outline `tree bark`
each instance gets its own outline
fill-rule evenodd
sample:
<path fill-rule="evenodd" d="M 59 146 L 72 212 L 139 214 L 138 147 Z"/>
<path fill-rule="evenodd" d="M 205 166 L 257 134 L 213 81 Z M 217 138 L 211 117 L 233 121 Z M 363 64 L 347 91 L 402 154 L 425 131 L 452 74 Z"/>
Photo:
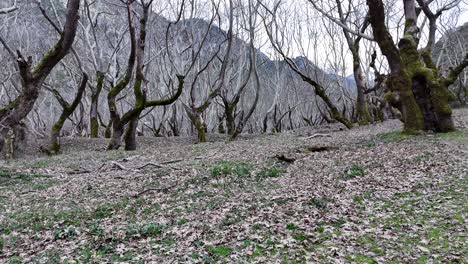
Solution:
<path fill-rule="evenodd" d="M 100 94 L 104 85 L 105 73 L 99 71 L 97 72 L 96 73 L 96 85 L 95 89 L 93 89 L 91 97 L 90 116 L 90 137 L 93 138 L 98 138 L 99 136 L 99 127 L 100 127 L 98 119 L 98 114 L 99 100 Z"/>

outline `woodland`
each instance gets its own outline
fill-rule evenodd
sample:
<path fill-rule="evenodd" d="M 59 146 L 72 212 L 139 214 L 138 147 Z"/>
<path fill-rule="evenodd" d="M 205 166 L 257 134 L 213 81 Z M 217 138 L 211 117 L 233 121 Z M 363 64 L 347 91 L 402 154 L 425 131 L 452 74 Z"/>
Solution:
<path fill-rule="evenodd" d="M 465 263 L 467 259 L 468 112 L 468 2 L 462 0 L 107 0 L 1 0 L 0 13 L 0 263 Z"/>

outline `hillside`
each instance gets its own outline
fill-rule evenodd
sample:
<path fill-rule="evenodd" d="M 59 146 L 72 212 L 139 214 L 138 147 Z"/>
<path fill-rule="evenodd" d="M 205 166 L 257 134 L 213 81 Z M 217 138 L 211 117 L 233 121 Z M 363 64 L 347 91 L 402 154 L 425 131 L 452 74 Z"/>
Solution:
<path fill-rule="evenodd" d="M 103 152 L 105 141 L 98 139 L 71 139 L 64 142 L 64 155 L 45 158 L 33 158 L 0 164 L 0 262 L 14 263 L 89 262 L 228 263 L 271 262 L 315 263 L 322 262 L 411 263 L 430 261 L 462 262 L 468 253 L 465 244 L 466 226 L 462 215 L 466 212 L 468 112 L 464 109 L 455 111 L 458 132 L 440 135 L 405 136 L 396 131 L 402 126 L 397 120 L 347 131 L 338 131 L 326 127 L 289 134 L 251 137 L 227 144 L 223 140 L 194 146 L 189 139 L 179 138 L 167 139 L 147 138 L 141 150 L 134 152 L 115 151 Z M 305 138 L 318 133 L 326 137 Z"/>

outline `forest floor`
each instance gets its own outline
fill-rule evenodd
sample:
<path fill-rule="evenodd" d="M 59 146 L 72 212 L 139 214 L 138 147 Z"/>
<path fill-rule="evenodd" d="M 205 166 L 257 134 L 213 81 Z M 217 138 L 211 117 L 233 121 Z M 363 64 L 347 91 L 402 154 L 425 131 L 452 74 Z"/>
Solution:
<path fill-rule="evenodd" d="M 327 128 L 305 129 L 291 133 L 248 137 L 229 143 L 221 141 L 193 145 L 190 138 L 140 138 L 141 149 L 135 152 L 103 151 L 106 140 L 68 139 L 63 142 L 64 154 L 52 157 L 31 158 L 0 164 L 0 263 L 247 263 L 451 263 L 466 263 L 468 254 L 466 217 L 468 212 L 468 109 L 458 109 L 454 114 L 458 131 L 446 134 L 413 136 L 401 135 L 401 122 L 394 120 L 344 131 Z M 327 133 L 326 137 L 305 138 L 316 133 Z"/>

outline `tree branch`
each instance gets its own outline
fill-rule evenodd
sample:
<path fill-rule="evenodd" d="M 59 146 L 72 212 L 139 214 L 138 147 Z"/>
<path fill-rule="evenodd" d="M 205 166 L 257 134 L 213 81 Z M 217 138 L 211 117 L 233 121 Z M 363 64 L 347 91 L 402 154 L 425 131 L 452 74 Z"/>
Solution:
<path fill-rule="evenodd" d="M 11 13 L 19 9 L 18 8 L 16 5 L 16 1 L 14 5 L 14 6 L 6 8 L 4 8 L 0 9 L 0 15 Z"/>
<path fill-rule="evenodd" d="M 456 67 L 453 69 L 451 71 L 447 77 L 445 78 L 444 83 L 446 86 L 447 87 L 454 83 L 463 70 L 467 67 L 468 67 L 468 52 L 465 56 L 464 60 Z"/>
<path fill-rule="evenodd" d="M 348 26 L 338 19 L 332 16 L 327 12 L 318 7 L 314 0 L 308 0 L 314 7 L 317 11 L 318 11 L 323 15 L 342 28 L 348 32 L 352 34 L 371 41 L 374 41 L 374 38 L 370 36 L 365 34 L 362 32 L 353 30 L 350 28 Z"/>

